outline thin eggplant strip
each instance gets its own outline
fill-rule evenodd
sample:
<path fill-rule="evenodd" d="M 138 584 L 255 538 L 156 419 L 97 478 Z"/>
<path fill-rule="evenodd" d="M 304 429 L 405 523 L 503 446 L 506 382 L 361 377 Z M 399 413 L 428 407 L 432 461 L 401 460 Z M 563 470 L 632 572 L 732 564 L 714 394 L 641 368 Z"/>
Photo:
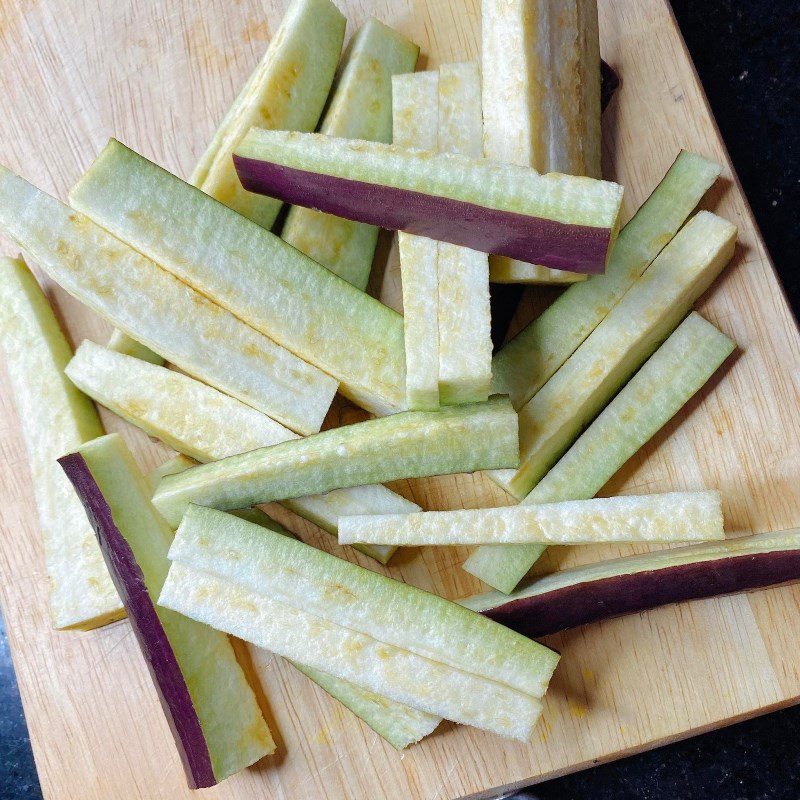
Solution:
<path fill-rule="evenodd" d="M 172 448 L 202 464 L 297 438 L 297 434 L 245 404 L 187 376 L 119 354 L 88 341 L 84 341 L 65 371 L 72 382 L 93 399 Z M 379 484 L 335 490 L 325 494 L 282 501 L 286 507 L 333 535 L 337 535 L 339 519 L 350 514 L 379 513 L 401 513 L 419 510 L 419 506 Z M 385 564 L 397 548 L 356 544 L 356 549 Z"/>
<path fill-rule="evenodd" d="M 227 510 L 326 492 L 331 490 L 407 478 L 475 471 L 496 466 L 501 468 L 518 463 L 518 436 L 516 415 L 506 398 L 492 398 L 485 403 L 449 407 L 437 412 L 406 412 L 326 431 L 308 438 L 285 442 L 197 467 L 177 476 L 168 476 L 162 481 L 153 502 L 175 529 L 189 505 L 198 504 Z"/>
<path fill-rule="evenodd" d="M 233 158 L 244 187 L 347 218 L 458 244 L 480 251 L 540 262 L 553 267 L 594 274 L 603 272 L 617 233 L 622 187 L 610 182 L 558 174 L 540 175 L 532 169 L 447 153 L 436 154 L 379 143 L 338 139 L 322 135 L 252 129 L 237 149 Z"/>
<path fill-rule="evenodd" d="M 603 320 L 636 280 L 642 275 L 662 249 L 670 242 L 719 175 L 719 165 L 683 150 L 655 189 L 621 231 L 613 251 L 605 274 L 569 288 L 538 317 L 499 350 L 493 360 L 493 393 L 509 394 L 515 408 L 519 409 L 527 403 Z"/>
<path fill-rule="evenodd" d="M 234 102 L 192 174 L 191 182 L 203 191 L 266 229 L 271 228 L 281 208 L 281 201 L 245 192 L 237 179 L 231 160 L 231 153 L 251 126 L 288 130 L 312 131 L 316 128 L 333 81 L 344 37 L 346 20 L 331 0 L 292 0 L 262 59 Z"/>
<path fill-rule="evenodd" d="M 156 602 L 167 576 L 172 533 L 150 503 L 150 486 L 117 433 L 90 442 L 58 460 L 85 508 L 147 664 L 182 759 L 191 788 L 209 787 L 274 751 L 276 747 L 255 696 L 225 634 L 161 607 Z"/>
<path fill-rule="evenodd" d="M 129 335 L 185 371 L 302 433 L 318 431 L 338 386 L 335 379 L 302 360 L 187 285 L 77 211 L 41 191 L 0 166 L 0 228 L 16 241 L 62 288 Z"/>
<path fill-rule="evenodd" d="M 699 391 L 735 348 L 733 341 L 693 311 L 645 364 L 522 502 L 526 504 L 588 499 L 596 495 L 618 470 L 642 447 Z M 545 545 L 479 546 L 463 565 L 465 570 L 504 592 L 511 592 L 545 550 Z"/>
<path fill-rule="evenodd" d="M 397 236 L 400 261 L 406 364 L 406 399 L 409 410 L 434 410 L 439 407 L 439 290 L 438 261 L 439 245 L 434 239 L 416 236 L 400 231 Z M 392 86 L 393 128 L 393 140 L 398 145 L 418 148 L 435 152 L 438 148 L 438 72 L 428 71 L 394 77 Z"/>
<path fill-rule="evenodd" d="M 720 496 L 718 492 L 676 492 L 661 494 L 578 500 L 485 509 L 472 509 L 392 515 L 347 517 L 342 520 L 339 529 L 339 543 L 362 542 L 387 545 L 422 546 L 538 544 L 559 545 L 609 543 L 660 543 L 715 540 L 724 538 Z"/>
<path fill-rule="evenodd" d="M 490 393 L 492 351 L 489 294 L 489 260 L 485 253 L 446 242 L 438 242 L 438 284 L 439 394 L 442 405 L 484 401 Z M 441 65 L 439 72 L 438 150 L 478 158 L 482 158 L 482 123 L 480 77 L 476 62 Z"/>
<path fill-rule="evenodd" d="M 59 456 L 105 433 L 91 400 L 72 385 L 63 373 L 73 353 L 44 292 L 22 258 L 0 258 L 0 344 L 5 355 L 10 387 L 17 411 L 31 474 L 49 584 L 50 619 L 55 629 L 91 629 L 120 619 L 125 613 L 79 499 L 56 462 Z"/>
<path fill-rule="evenodd" d="M 737 232 L 733 224 L 709 212 L 700 211 L 677 235 L 598 326 L 559 370 L 519 412 L 521 465 L 514 474 L 496 473 L 489 476 L 518 499 L 524 498 L 625 383 L 677 326 L 696 300 L 709 286 L 733 256 Z"/>
<path fill-rule="evenodd" d="M 356 33 L 348 47 L 333 87 L 325 114 L 319 128 L 321 133 L 346 138 L 388 142 L 392 140 L 392 80 L 395 75 L 413 72 L 420 48 L 401 34 L 371 17 Z M 378 228 L 361 224 L 298 206 L 292 206 L 281 230 L 281 238 L 361 290 L 366 290 L 378 238 Z"/>
<path fill-rule="evenodd" d="M 511 595 L 496 591 L 463 599 L 461 603 L 527 636 L 540 637 L 578 626 L 626 614 L 637 613 L 673 603 L 762 588 L 800 579 L 800 530 L 793 530 L 730 538 L 725 541 L 668 549 L 596 563 L 531 579 Z"/>

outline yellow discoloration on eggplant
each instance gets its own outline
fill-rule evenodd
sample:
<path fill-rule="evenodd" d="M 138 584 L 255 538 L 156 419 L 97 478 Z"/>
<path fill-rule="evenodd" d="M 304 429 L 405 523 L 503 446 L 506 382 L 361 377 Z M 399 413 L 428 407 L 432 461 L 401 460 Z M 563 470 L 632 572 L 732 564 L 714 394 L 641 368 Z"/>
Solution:
<path fill-rule="evenodd" d="M 336 388 L 335 380 L 298 358 L 185 284 L 84 216 L 74 211 L 8 172 L 0 172 L 0 225 L 35 257 L 40 266 L 64 289 L 131 336 L 185 370 L 307 434 L 319 429 Z"/>
<path fill-rule="evenodd" d="M 419 48 L 403 36 L 372 18 L 358 31 L 351 42 L 331 93 L 331 100 L 319 130 L 324 133 L 345 138 L 390 142 L 392 134 L 391 103 L 391 80 L 393 74 L 413 71 Z M 378 229 L 295 205 L 289 212 L 281 234 L 284 240 L 360 289 L 366 289 L 378 234 Z"/>
<path fill-rule="evenodd" d="M 95 536 L 80 502 L 56 459 L 87 441 L 104 434 L 93 404 L 64 377 L 64 369 L 72 355 L 71 349 L 43 292 L 22 259 L 0 258 L 0 338 L 30 467 L 50 589 L 50 614 L 53 627 L 61 629 L 91 629 L 122 618 L 125 612 L 109 575 Z M 0 188 L 4 176 L 0 173 Z"/>
<path fill-rule="evenodd" d="M 724 537 L 719 492 L 687 492 L 522 505 L 500 508 L 417 513 L 405 515 L 361 516 L 344 519 L 340 527 L 340 542 L 355 541 L 403 546 L 452 545 L 567 544 L 706 541 Z"/>
<path fill-rule="evenodd" d="M 179 562 L 174 562 L 160 598 L 161 604 L 284 656 L 353 683 L 370 692 L 379 692 L 395 702 L 404 703 L 425 712 L 446 716 L 462 723 L 475 725 L 526 742 L 541 711 L 541 703 L 536 697 L 514 690 L 502 684 L 462 670 L 450 668 L 438 662 L 314 615 L 262 593 L 243 588 L 235 582 L 189 568 Z M 255 609 L 241 601 L 246 596 Z"/>
<path fill-rule="evenodd" d="M 562 367 L 519 412 L 521 467 L 510 481 L 497 481 L 519 498 L 524 497 L 556 461 L 584 425 L 591 421 L 618 387 L 644 361 L 678 324 L 693 302 L 708 286 L 732 256 L 736 238 L 736 226 L 708 212 L 700 212 L 680 232 Z"/>
<path fill-rule="evenodd" d="M 297 434 L 237 400 L 179 373 L 116 353 L 89 342 L 84 342 L 67 369 L 71 380 L 94 399 L 173 448 L 203 463 L 296 438 Z M 283 504 L 335 536 L 339 517 L 357 513 L 395 513 L 418 510 L 418 506 L 380 484 L 339 490 L 316 496 L 299 498 Z M 395 548 L 367 547 L 361 550 L 385 564 Z"/>
<path fill-rule="evenodd" d="M 331 583 L 333 584 L 326 584 L 323 590 L 325 597 L 332 601 L 339 602 L 350 603 L 357 602 L 359 599 L 357 595 L 346 587 L 339 584 Z"/>
<path fill-rule="evenodd" d="M 378 639 L 386 645 L 409 650 L 434 662 L 442 669 L 453 668 L 466 670 L 533 696 L 541 696 L 558 658 L 553 653 L 476 615 L 468 614 L 439 598 L 384 578 L 248 524 L 220 512 L 193 506 L 184 518 L 171 550 L 171 557 L 175 563 L 200 573 L 212 573 L 221 579 L 323 620 Z M 213 530 L 214 552 L 206 553 L 192 544 L 208 525 Z M 326 588 L 333 584 L 345 587 L 360 598 L 357 603 L 326 593 Z M 247 556 L 240 561 L 228 562 L 223 552 L 235 542 Z M 288 577 L 284 569 L 288 563 L 297 568 L 297 574 Z"/>
<path fill-rule="evenodd" d="M 254 331 L 258 331 L 322 372 L 342 379 L 341 392 L 375 413 L 389 413 L 404 407 L 405 364 L 402 355 L 403 336 L 401 315 L 364 294 L 268 232 L 247 221 L 113 140 L 70 194 L 70 201 L 112 232 L 152 258 L 171 275 L 213 300 Z M 134 223 L 122 212 L 135 207 L 153 219 L 170 219 L 170 224 L 162 236 L 141 218 Z"/>
<path fill-rule="evenodd" d="M 216 134 L 193 176 L 193 182 L 206 193 L 264 227 L 271 228 L 281 206 L 280 201 L 247 192 L 241 186 L 231 160 L 232 151 L 250 127 L 255 125 L 269 129 L 314 130 L 332 82 L 344 35 L 345 19 L 329 0 L 293 0 L 264 57 L 242 91 Z"/>

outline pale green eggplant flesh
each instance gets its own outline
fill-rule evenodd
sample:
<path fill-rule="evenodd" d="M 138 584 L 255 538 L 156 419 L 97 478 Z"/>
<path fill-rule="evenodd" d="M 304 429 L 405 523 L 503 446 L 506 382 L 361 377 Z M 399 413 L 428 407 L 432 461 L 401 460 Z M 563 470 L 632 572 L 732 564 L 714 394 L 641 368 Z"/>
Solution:
<path fill-rule="evenodd" d="M 338 385 L 335 380 L 258 332 L 182 282 L 84 216 L 0 166 L 0 228 L 16 241 L 59 286 L 129 335 L 185 371 L 306 434 L 319 429 Z"/>
<path fill-rule="evenodd" d="M 191 785 L 210 786 L 275 751 L 274 743 L 255 696 L 225 634 L 156 604 L 169 569 L 168 552 L 174 535 L 150 502 L 150 487 L 120 436 L 114 433 L 85 444 L 59 461 L 80 495 L 92 523 L 127 610 L 185 764 Z M 176 660 L 180 676 L 172 669 Z M 213 773 L 208 775 L 208 759 Z"/>
<path fill-rule="evenodd" d="M 67 376 L 89 396 L 147 433 L 194 460 L 204 463 L 300 437 L 275 421 L 235 399 L 185 375 L 121 355 L 88 341 L 84 341 L 67 367 Z M 303 497 L 283 502 L 287 507 L 333 535 L 337 534 L 339 518 L 350 514 L 401 513 L 419 510 L 417 505 L 379 484 L 336 490 L 322 495 Z M 385 564 L 397 548 L 365 545 L 356 548 Z"/>
<path fill-rule="evenodd" d="M 509 394 L 516 409 L 522 408 L 591 333 L 673 237 L 719 175 L 720 166 L 691 153 L 682 151 L 660 183 L 619 234 L 604 276 L 595 276 L 578 286 L 570 287 L 538 317 L 499 350 L 493 359 L 492 392 Z"/>
<path fill-rule="evenodd" d="M 189 470 L 181 475 L 165 477 L 156 493 L 154 503 L 175 529 L 191 503 L 228 510 L 326 492 L 331 490 L 407 478 L 475 471 L 490 468 L 506 468 L 519 462 L 517 418 L 507 398 L 492 398 L 485 403 L 449 407 L 438 412 L 408 412 L 333 429 L 307 438 L 291 441 L 230 457 Z"/>
<path fill-rule="evenodd" d="M 292 665 L 350 710 L 394 747 L 399 750 L 419 741 L 433 731 L 442 719 L 406 706 L 323 672 L 306 666 L 296 661 L 291 661 Z M 148 474 L 147 478 L 151 489 L 155 489 L 160 479 L 166 475 L 181 473 L 197 463 L 187 457 L 179 455 L 165 462 Z M 282 526 L 257 507 L 233 512 L 235 516 L 279 534 L 294 537 L 293 533 Z M 262 662 L 259 651 L 253 654 L 253 667 L 260 679 L 268 681 L 270 676 L 261 666 Z"/>
<path fill-rule="evenodd" d="M 348 47 L 332 90 L 329 103 L 319 129 L 324 134 L 346 138 L 390 142 L 392 138 L 392 75 L 413 72 L 419 52 L 419 47 L 396 31 L 371 17 L 356 34 Z M 281 238 L 361 290 L 366 290 L 378 237 L 378 228 L 298 206 L 292 206 L 281 231 Z"/>
<path fill-rule="evenodd" d="M 406 365 L 406 399 L 410 410 L 433 410 L 439 408 L 438 253 L 438 244 L 434 239 L 401 232 L 397 233 L 400 262 Z M 434 151 L 438 149 L 438 71 L 427 71 L 393 77 L 392 87 L 393 141 L 400 145 Z"/>
<path fill-rule="evenodd" d="M 109 338 L 107 345 L 109 349 L 119 353 L 137 358 L 159 366 L 165 363 L 163 358 L 149 348 L 117 329 L 115 329 Z"/>
<path fill-rule="evenodd" d="M 340 525 L 339 540 L 343 545 L 353 541 L 388 545 L 433 546 L 531 544 L 665 543 L 715 540 L 724 537 L 720 492 L 700 492 L 680 492 L 519 505 L 509 507 L 420 512 L 410 514 L 348 517 Z"/>
<path fill-rule="evenodd" d="M 734 342 L 693 311 L 651 357 L 556 464 L 523 500 L 523 504 L 592 498 L 623 465 L 642 447 L 701 389 L 735 348 Z M 463 565 L 464 569 L 502 592 L 510 593 L 546 549 L 544 545 L 479 546 Z"/>
<path fill-rule="evenodd" d="M 313 131 L 316 127 L 323 110 L 334 76 L 344 37 L 346 19 L 330 0 L 292 0 L 263 58 L 232 105 L 192 175 L 192 183 L 213 197 L 264 228 L 271 229 L 282 205 L 280 201 L 245 191 L 238 180 L 231 159 L 232 152 L 251 126 L 284 130 Z"/>
<path fill-rule="evenodd" d="M 190 613 L 208 613 L 230 625 L 240 625 L 239 634 L 273 637 L 273 648 L 286 654 L 299 647 L 298 660 L 332 673 L 420 709 L 513 736 L 528 730 L 538 714 L 536 699 L 542 696 L 559 657 L 544 647 L 490 623 L 437 596 L 384 577 L 287 538 L 269 534 L 216 510 L 192 506 L 185 516 L 171 551 L 173 588 L 166 587 L 162 602 L 180 605 Z M 485 699 L 459 697 L 460 709 L 452 707 L 455 685 L 481 687 L 488 694 Z M 520 717 L 514 721 L 508 713 L 512 701 L 520 702 Z M 244 612 L 244 597 L 258 609 L 256 618 Z M 262 619 L 257 632 L 251 627 L 255 619 Z"/>
<path fill-rule="evenodd" d="M 439 389 L 440 401 L 443 405 L 485 401 L 490 393 L 492 350 L 489 291 L 489 259 L 486 253 L 446 242 L 438 242 L 438 291 Z M 442 65 L 439 70 L 438 125 L 438 150 L 478 158 L 483 155 L 482 142 L 481 87 L 478 67 L 475 61 Z"/>
<path fill-rule="evenodd" d="M 159 266 L 292 353 L 341 382 L 340 392 L 373 413 L 391 413 L 405 407 L 405 370 L 402 317 L 275 236 L 112 139 L 70 194 L 70 203 L 107 230 L 153 260 Z"/>
<path fill-rule="evenodd" d="M 43 291 L 22 259 L 0 258 L 0 346 L 4 353 L 11 388 L 27 453 L 38 514 L 50 591 L 50 616 L 54 628 L 91 629 L 123 617 L 124 610 L 80 501 L 56 461 L 59 456 L 104 433 L 93 403 L 66 379 L 64 369 L 72 356 L 72 350 Z"/>
<path fill-rule="evenodd" d="M 519 412 L 521 467 L 509 478 L 498 476 L 497 481 L 519 500 L 525 497 L 622 386 L 677 326 L 696 300 L 709 286 L 733 255 L 737 231 L 733 224 L 709 212 L 700 211 L 676 236 L 607 316 L 559 370 Z"/>

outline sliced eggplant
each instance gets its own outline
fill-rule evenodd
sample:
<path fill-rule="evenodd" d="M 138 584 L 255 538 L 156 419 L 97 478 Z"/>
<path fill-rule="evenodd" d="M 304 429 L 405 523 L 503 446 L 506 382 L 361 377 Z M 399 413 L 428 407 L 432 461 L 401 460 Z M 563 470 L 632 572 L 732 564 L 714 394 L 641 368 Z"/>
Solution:
<path fill-rule="evenodd" d="M 338 385 L 334 379 L 296 356 L 207 299 L 84 216 L 0 166 L 0 227 L 36 260 L 43 270 L 68 292 L 128 334 L 184 370 L 301 432 L 309 433 L 319 429 Z"/>
<path fill-rule="evenodd" d="M 636 613 L 672 603 L 755 589 L 800 579 L 800 529 L 736 537 L 724 541 L 663 550 L 595 563 L 531 579 L 511 595 L 493 592 L 464 599 L 461 603 L 527 636 L 538 637 L 581 625 L 625 614 Z"/>
<path fill-rule="evenodd" d="M 179 452 L 203 463 L 298 438 L 293 432 L 237 400 L 185 375 L 121 355 L 88 341 L 84 341 L 67 367 L 67 376 L 90 397 Z M 352 514 L 402 513 L 420 510 L 417 505 L 379 484 L 335 490 L 325 494 L 282 501 L 285 506 L 333 535 L 337 535 L 339 518 Z M 397 548 L 365 545 L 356 548 L 385 564 Z"/>
<path fill-rule="evenodd" d="M 558 655 L 500 627 L 486 626 L 480 618 L 443 599 L 364 569 L 296 541 L 264 531 L 216 510 L 192 506 L 185 516 L 170 554 L 173 563 L 161 602 L 195 616 L 203 617 L 273 650 L 424 711 L 520 738 L 529 736 Z M 514 702 L 519 702 L 519 715 L 509 714 Z"/>
<path fill-rule="evenodd" d="M 8 375 L 27 453 L 44 549 L 45 564 L 50 586 L 50 616 L 54 628 L 91 629 L 124 617 L 124 610 L 80 502 L 56 461 L 58 457 L 87 441 L 103 435 L 103 429 L 92 402 L 65 378 L 64 370 L 73 353 L 43 291 L 22 258 L 0 258 L 0 345 L 5 354 Z"/>
<path fill-rule="evenodd" d="M 390 413 L 405 407 L 405 372 L 402 317 L 275 236 L 117 142 L 112 140 L 70 193 L 71 204 L 91 217 L 94 221 L 153 260 L 158 265 L 250 326 L 341 382 L 341 392 L 373 413 Z"/>
<path fill-rule="evenodd" d="M 494 473 L 491 477 L 518 499 L 524 498 L 621 387 L 678 325 L 694 303 L 727 264 L 733 255 L 737 231 L 733 224 L 709 212 L 701 211 L 685 226 L 560 369 L 519 412 L 521 465 L 514 474 Z"/>
<path fill-rule="evenodd" d="M 525 498 L 522 504 L 555 502 L 572 499 L 587 499 L 594 496 L 622 466 L 698 392 L 735 348 L 734 342 L 697 314 L 693 312 L 642 367 L 558 462 Z M 501 591 L 510 593 L 544 551 L 545 545 L 517 545 L 513 546 L 483 546 L 476 549 L 463 565 L 465 570 Z"/>
<path fill-rule="evenodd" d="M 540 175 L 532 169 L 447 153 L 437 154 L 379 143 L 344 140 L 321 135 L 253 129 L 235 150 L 234 161 L 244 188 L 351 219 L 462 245 L 475 249 L 578 272 L 603 273 L 617 230 L 622 191 L 618 184 L 554 173 Z"/>
<path fill-rule="evenodd" d="M 413 72 L 420 48 L 401 34 L 371 17 L 356 33 L 347 50 L 332 90 L 328 106 L 319 129 L 324 134 L 346 138 L 388 142 L 392 140 L 392 80 L 394 75 Z M 361 290 L 366 290 L 378 238 L 378 228 L 357 223 L 310 209 L 297 206 L 291 208 L 281 231 L 281 238 Z"/>
<path fill-rule="evenodd" d="M 578 500 L 495 508 L 472 509 L 392 515 L 347 517 L 340 522 L 339 543 L 359 542 L 389 545 L 430 545 L 575 544 L 709 541 L 725 537 L 719 492 L 700 491 Z"/>
<path fill-rule="evenodd" d="M 486 403 L 449 407 L 438 412 L 406 412 L 326 431 L 308 438 L 286 442 L 197 467 L 180 475 L 165 477 L 155 494 L 154 503 L 173 527 L 177 527 L 187 507 L 193 503 L 227 510 L 326 492 L 334 489 L 406 478 L 475 471 L 496 466 L 501 468 L 518 462 L 517 417 L 507 398 L 492 398 Z"/>
<path fill-rule="evenodd" d="M 532 167 L 541 173 L 556 172 L 600 178 L 601 64 L 596 0 L 482 0 L 482 58 L 485 156 L 489 159 Z M 503 257 L 494 257 L 490 260 L 492 280 L 496 282 L 563 283 L 584 279 L 583 275 Z"/>
<path fill-rule="evenodd" d="M 489 293 L 489 261 L 486 253 L 446 242 L 438 242 L 438 288 L 439 388 L 440 401 L 443 405 L 485 401 L 490 394 L 492 350 Z M 482 158 L 482 128 L 480 76 L 476 62 L 441 65 L 439 72 L 438 148 L 440 152 L 458 153 L 475 158 Z"/>
<path fill-rule="evenodd" d="M 248 80 L 226 115 L 192 174 L 191 182 L 213 197 L 266 229 L 271 228 L 281 208 L 280 202 L 244 191 L 236 176 L 231 160 L 232 151 L 251 126 L 287 130 L 313 131 L 317 125 L 333 81 L 344 37 L 346 19 L 330 0 L 292 0 L 261 61 Z"/>
<path fill-rule="evenodd" d="M 114 434 L 94 440 L 58 460 L 85 508 L 147 664 L 184 765 L 190 788 L 210 787 L 275 750 L 274 741 L 226 634 L 156 605 L 170 566 L 167 557 L 173 534 L 149 502 L 150 488 L 120 436 Z"/>
<path fill-rule="evenodd" d="M 439 243 L 432 239 L 402 232 L 397 233 L 400 260 L 406 364 L 406 395 L 408 408 L 412 410 L 433 410 L 439 407 L 439 336 L 438 319 L 439 297 L 438 263 Z M 396 144 L 406 147 L 414 147 L 435 152 L 438 147 L 438 71 L 427 71 L 394 77 L 392 98 L 393 112 L 393 139 Z"/>
<path fill-rule="evenodd" d="M 678 157 L 653 192 L 622 230 L 614 247 L 605 276 L 594 277 L 579 286 L 570 287 L 538 317 L 498 351 L 493 360 L 493 392 L 509 394 L 516 409 L 525 405 L 591 333 L 674 236 L 721 172 L 719 165 L 684 150 Z"/>

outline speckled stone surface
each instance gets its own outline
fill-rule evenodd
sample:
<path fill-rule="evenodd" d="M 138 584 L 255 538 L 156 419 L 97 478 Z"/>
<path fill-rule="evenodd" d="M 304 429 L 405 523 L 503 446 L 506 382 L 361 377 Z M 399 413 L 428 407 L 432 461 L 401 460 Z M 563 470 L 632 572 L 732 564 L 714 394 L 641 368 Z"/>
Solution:
<path fill-rule="evenodd" d="M 800 315 L 800 62 L 800 2 L 796 0 L 706 0 L 673 0 L 673 8 L 704 85 L 717 120 L 796 315 Z M 543 800 L 798 800 L 800 796 L 800 706 L 637 756 L 534 787 L 516 797 Z M 41 798 L 5 636 L 0 625 L 0 800 L 35 800 Z M 517 297 L 514 287 L 498 287 L 496 302 L 508 309 Z"/>
<path fill-rule="evenodd" d="M 26 726 L 18 692 L 3 622 L 0 614 L 0 800 L 37 800 L 42 797 L 38 782 Z"/>

